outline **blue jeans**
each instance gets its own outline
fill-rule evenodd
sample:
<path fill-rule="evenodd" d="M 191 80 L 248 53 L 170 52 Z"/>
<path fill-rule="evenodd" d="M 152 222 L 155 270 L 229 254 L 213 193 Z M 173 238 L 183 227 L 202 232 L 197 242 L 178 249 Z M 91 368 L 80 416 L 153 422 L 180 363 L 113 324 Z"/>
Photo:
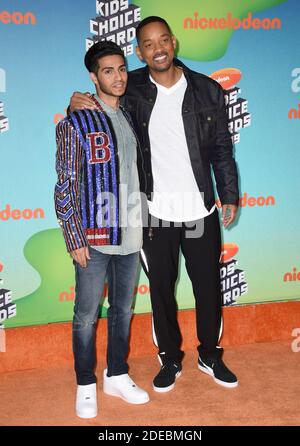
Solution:
<path fill-rule="evenodd" d="M 128 342 L 134 290 L 139 260 L 139 252 L 127 255 L 115 255 L 103 254 L 91 247 L 89 250 L 91 259 L 87 261 L 87 267 L 83 268 L 74 260 L 76 279 L 76 294 L 72 327 L 74 359 L 77 385 L 88 385 L 96 382 L 96 377 L 94 371 L 96 363 L 96 352 L 95 337 L 100 303 L 106 275 L 108 279 L 108 300 L 109 304 L 108 315 L 107 376 L 113 376 L 128 373 L 128 365 L 126 361 L 129 348 Z"/>

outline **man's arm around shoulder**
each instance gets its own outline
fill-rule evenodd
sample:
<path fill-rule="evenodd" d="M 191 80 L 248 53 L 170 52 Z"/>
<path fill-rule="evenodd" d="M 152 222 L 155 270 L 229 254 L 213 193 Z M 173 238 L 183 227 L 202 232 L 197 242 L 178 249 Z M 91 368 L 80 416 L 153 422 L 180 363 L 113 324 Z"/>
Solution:
<path fill-rule="evenodd" d="M 56 155 L 56 162 L 57 182 L 55 186 L 54 201 L 55 199 L 55 208 L 59 223 L 62 229 L 67 249 L 75 261 L 84 267 L 89 257 L 88 243 L 82 226 L 80 214 L 80 175 L 83 150 L 81 144 L 78 134 L 66 117 L 64 120 L 60 121 L 56 127 L 56 144 L 57 148 Z"/>

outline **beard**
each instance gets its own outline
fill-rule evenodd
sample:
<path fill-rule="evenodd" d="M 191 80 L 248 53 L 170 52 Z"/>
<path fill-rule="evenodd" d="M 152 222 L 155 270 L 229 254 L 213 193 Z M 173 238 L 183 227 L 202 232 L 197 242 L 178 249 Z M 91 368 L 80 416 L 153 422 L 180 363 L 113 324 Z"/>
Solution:
<path fill-rule="evenodd" d="M 153 71 L 158 72 L 164 72 L 168 71 L 173 64 L 173 60 L 169 61 L 168 62 L 166 65 L 158 66 L 160 65 L 154 65 L 150 67 Z"/>

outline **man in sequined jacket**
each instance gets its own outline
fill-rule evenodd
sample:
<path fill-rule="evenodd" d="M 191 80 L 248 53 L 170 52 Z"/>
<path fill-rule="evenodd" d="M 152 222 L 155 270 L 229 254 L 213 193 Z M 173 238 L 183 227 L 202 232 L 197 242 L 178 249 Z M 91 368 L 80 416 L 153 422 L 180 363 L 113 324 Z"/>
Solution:
<path fill-rule="evenodd" d="M 123 51 L 113 42 L 98 42 L 86 53 L 85 64 L 96 87 L 97 95 L 93 96 L 94 110 L 83 109 L 70 114 L 57 125 L 56 132 L 57 147 L 56 164 L 58 179 L 55 188 L 55 206 L 58 219 L 62 229 L 68 252 L 72 255 L 76 276 L 76 294 L 72 329 L 74 360 L 77 383 L 76 406 L 76 415 L 82 418 L 89 418 L 97 416 L 97 401 L 95 368 L 96 362 L 95 333 L 105 276 L 108 278 L 109 290 L 107 365 L 103 375 L 103 389 L 106 394 L 119 397 L 131 404 L 142 404 L 149 401 L 148 393 L 136 386 L 128 374 L 128 367 L 127 363 L 129 328 L 132 312 L 132 304 L 142 238 L 142 221 L 130 220 L 132 205 L 128 198 L 135 194 L 136 201 L 135 206 L 139 206 L 139 183 L 136 159 L 137 139 L 129 116 L 119 104 L 119 97 L 124 94 L 127 82 L 127 73 Z"/>

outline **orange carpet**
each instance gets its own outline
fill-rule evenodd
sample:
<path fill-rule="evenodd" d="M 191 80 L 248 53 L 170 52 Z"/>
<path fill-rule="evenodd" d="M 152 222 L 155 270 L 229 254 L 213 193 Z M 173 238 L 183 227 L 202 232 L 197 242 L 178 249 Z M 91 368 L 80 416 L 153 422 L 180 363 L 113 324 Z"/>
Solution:
<path fill-rule="evenodd" d="M 299 403 L 300 399 L 300 354 L 292 351 L 291 342 L 281 341 L 280 342 L 260 343 L 227 347 L 224 357 L 226 362 L 239 377 L 239 386 L 234 389 L 221 388 L 208 376 L 197 370 L 197 355 L 195 350 L 188 350 L 184 359 L 182 376 L 178 380 L 174 390 L 165 394 L 158 394 L 151 390 L 151 382 L 159 367 L 155 355 L 132 357 L 130 363 L 132 377 L 150 393 L 151 402 L 142 406 L 129 405 L 117 398 L 107 396 L 101 391 L 104 360 L 100 355 L 97 372 L 98 378 L 98 402 L 100 409 L 98 417 L 90 420 L 81 420 L 74 415 L 75 379 L 72 365 L 67 363 L 35 369 L 0 373 L 0 425 L 4 426 L 26 425 L 121 426 L 127 425 L 146 426 L 175 426 L 186 425 L 190 426 L 221 425 L 300 425 Z"/>
<path fill-rule="evenodd" d="M 5 330 L 6 344 L 5 354 L 0 352 L 0 373 L 44 367 L 50 367 L 54 365 L 71 364 L 73 360 L 71 347 L 72 327 L 71 322 L 67 322 L 25 327 L 9 328 Z M 299 326 L 300 320 L 300 301 L 289 302 L 273 302 L 264 304 L 236 306 L 223 308 L 223 315 L 224 329 L 221 341 L 222 346 L 228 346 L 241 345 L 262 342 L 287 341 L 292 339 L 293 330 Z M 130 358 L 155 354 L 152 337 L 151 313 L 134 315 L 131 325 Z M 183 337 L 183 350 L 193 350 L 197 346 L 195 312 L 192 308 L 191 310 L 178 311 L 178 321 Z M 107 319 L 100 319 L 97 328 L 97 346 L 98 356 L 104 359 L 107 339 Z"/>

